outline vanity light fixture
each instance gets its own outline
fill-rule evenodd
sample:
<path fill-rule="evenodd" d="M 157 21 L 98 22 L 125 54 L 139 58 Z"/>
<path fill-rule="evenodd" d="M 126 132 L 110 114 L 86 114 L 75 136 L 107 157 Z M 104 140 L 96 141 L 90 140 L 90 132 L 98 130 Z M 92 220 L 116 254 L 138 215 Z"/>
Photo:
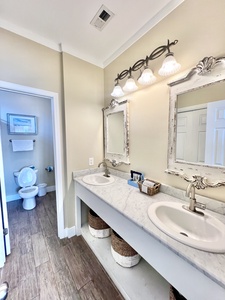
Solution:
<path fill-rule="evenodd" d="M 137 90 L 138 88 L 136 84 L 134 79 L 133 78 L 131 74 L 131 67 L 129 70 L 129 75 L 127 80 L 123 88 L 123 91 L 127 92 L 131 92 Z"/>
<path fill-rule="evenodd" d="M 120 97 L 124 95 L 123 91 L 127 92 L 131 92 L 137 90 L 138 88 L 133 77 L 132 78 L 132 73 L 143 68 L 143 70 L 137 80 L 140 85 L 148 85 L 153 83 L 157 80 L 152 70 L 148 66 L 148 61 L 154 60 L 162 55 L 167 51 L 168 52 L 162 66 L 159 71 L 159 76 L 168 76 L 173 74 L 177 72 L 180 68 L 180 64 L 177 63 L 172 52 L 170 51 L 170 47 L 177 44 L 178 40 L 171 42 L 168 39 L 167 45 L 163 45 L 158 47 L 148 56 L 144 59 L 138 60 L 133 66 L 128 69 L 124 70 L 119 74 L 115 80 L 115 86 L 110 96 L 116 97 Z M 120 87 L 119 81 L 129 76 L 122 90 L 121 85 Z"/>
<path fill-rule="evenodd" d="M 124 95 L 124 93 L 120 85 L 119 84 L 118 79 L 115 85 L 112 94 L 111 92 L 111 96 L 115 97 L 117 97 L 115 98 L 120 97 Z"/>
<path fill-rule="evenodd" d="M 156 80 L 156 78 L 151 69 L 147 66 L 145 66 L 143 72 L 142 71 L 138 79 L 138 83 L 142 85 L 148 85 L 154 83 Z"/>
<path fill-rule="evenodd" d="M 161 76 L 168 76 L 174 74 L 180 69 L 181 65 L 178 63 L 177 62 L 172 52 L 170 52 L 166 54 L 166 58 L 164 59 L 163 64 L 158 73 Z"/>

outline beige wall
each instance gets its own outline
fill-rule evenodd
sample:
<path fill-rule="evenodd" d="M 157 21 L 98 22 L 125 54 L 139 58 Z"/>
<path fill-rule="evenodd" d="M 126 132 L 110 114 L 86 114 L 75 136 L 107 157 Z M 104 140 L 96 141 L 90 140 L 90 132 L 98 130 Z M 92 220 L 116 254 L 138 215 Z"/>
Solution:
<path fill-rule="evenodd" d="M 178 96 L 177 107 L 178 108 L 180 108 L 192 106 L 198 104 L 204 104 L 210 102 L 216 101 L 223 100 L 225 99 L 225 83 L 223 80 L 222 82 L 218 82 L 215 84 L 209 85 L 199 89 L 190 91 L 186 93 L 181 94 Z"/>
<path fill-rule="evenodd" d="M 61 76 L 60 53 L 43 46 L 5 30 L 0 28 L 0 37 L 1 41 L 0 54 L 0 80 L 2 80 L 18 84 L 32 87 L 55 92 L 61 94 Z"/>
<path fill-rule="evenodd" d="M 173 175 L 169 175 L 164 172 L 167 166 L 168 117 L 169 105 L 169 90 L 167 83 L 172 81 L 182 76 L 201 59 L 206 56 L 220 56 L 225 54 L 224 45 L 225 45 L 224 22 L 225 1 L 221 0 L 216 0 L 216 6 L 214 0 L 186 0 L 174 11 L 158 24 L 125 52 L 104 69 L 105 77 L 105 106 L 112 100 L 110 94 L 113 88 L 113 83 L 117 74 L 133 65 L 136 61 L 149 55 L 155 48 L 167 42 L 167 39 L 173 40 L 178 39 L 178 44 L 171 49 L 175 54 L 176 59 L 181 63 L 182 67 L 180 74 L 166 79 L 158 78 L 158 83 L 124 97 L 130 100 L 130 159 L 131 163 L 130 167 L 122 167 L 121 169 L 127 171 L 131 169 L 144 172 L 145 176 L 173 186 L 185 189 L 187 185 L 185 181 Z M 214 189 L 207 189 L 198 193 L 223 201 L 225 201 L 224 197 L 225 187 L 221 187 Z M 157 72 L 163 60 L 163 56 L 150 64 L 157 76 Z"/>
<path fill-rule="evenodd" d="M 74 186 L 72 178 L 72 171 L 96 167 L 103 157 L 103 126 L 102 109 L 104 105 L 104 86 L 103 69 L 81 60 L 68 54 L 64 53 L 63 56 L 64 92 L 65 106 L 66 144 L 67 168 L 67 200 L 68 198 L 66 209 L 67 215 L 71 217 L 68 220 L 68 227 L 72 227 L 74 224 L 74 214 L 70 213 L 74 211 Z M 94 166 L 90 167 L 88 164 L 88 160 L 90 157 L 94 157 Z"/>

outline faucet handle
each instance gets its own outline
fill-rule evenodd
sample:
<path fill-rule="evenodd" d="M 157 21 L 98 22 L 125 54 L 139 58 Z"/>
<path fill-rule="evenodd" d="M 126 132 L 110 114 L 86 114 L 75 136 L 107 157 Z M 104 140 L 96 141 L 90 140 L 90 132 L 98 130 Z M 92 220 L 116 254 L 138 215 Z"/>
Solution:
<path fill-rule="evenodd" d="M 206 209 L 206 205 L 202 203 L 198 202 L 196 202 L 195 207 L 200 209 L 205 210 Z"/>

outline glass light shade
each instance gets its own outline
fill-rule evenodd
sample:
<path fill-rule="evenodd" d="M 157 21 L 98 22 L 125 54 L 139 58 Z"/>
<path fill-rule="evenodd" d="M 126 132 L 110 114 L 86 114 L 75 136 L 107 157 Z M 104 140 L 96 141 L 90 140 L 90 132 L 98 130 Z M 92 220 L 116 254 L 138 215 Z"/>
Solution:
<path fill-rule="evenodd" d="M 177 63 L 175 57 L 174 59 L 173 52 L 172 54 L 171 52 L 167 54 L 165 59 L 164 60 L 163 64 L 158 73 L 159 73 L 160 76 L 168 76 L 173 74 L 177 72 L 180 68 L 181 67 L 179 63 Z"/>
<path fill-rule="evenodd" d="M 123 90 L 127 92 L 131 92 L 137 90 L 138 88 L 133 78 L 131 78 L 131 77 L 127 79 L 126 83 L 123 88 Z"/>
<path fill-rule="evenodd" d="M 114 88 L 112 94 L 111 92 L 111 96 L 116 97 L 120 97 L 124 95 L 124 93 L 120 85 L 118 84 L 116 84 Z"/>
<path fill-rule="evenodd" d="M 142 85 L 148 85 L 156 81 L 156 78 L 153 73 L 151 69 L 147 68 L 145 68 L 138 80 L 138 82 Z"/>

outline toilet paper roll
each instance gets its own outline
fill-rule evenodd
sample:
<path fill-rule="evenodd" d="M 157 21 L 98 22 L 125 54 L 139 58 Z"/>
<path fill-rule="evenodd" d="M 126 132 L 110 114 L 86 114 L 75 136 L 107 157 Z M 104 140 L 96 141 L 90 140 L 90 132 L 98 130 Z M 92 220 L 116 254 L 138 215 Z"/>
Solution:
<path fill-rule="evenodd" d="M 146 193 L 147 195 L 148 191 L 148 187 L 142 184 L 141 188 L 142 192 Z"/>
<path fill-rule="evenodd" d="M 154 187 L 155 183 L 151 181 L 147 180 L 144 180 L 143 185 L 147 187 L 152 187 L 150 188 Z"/>

